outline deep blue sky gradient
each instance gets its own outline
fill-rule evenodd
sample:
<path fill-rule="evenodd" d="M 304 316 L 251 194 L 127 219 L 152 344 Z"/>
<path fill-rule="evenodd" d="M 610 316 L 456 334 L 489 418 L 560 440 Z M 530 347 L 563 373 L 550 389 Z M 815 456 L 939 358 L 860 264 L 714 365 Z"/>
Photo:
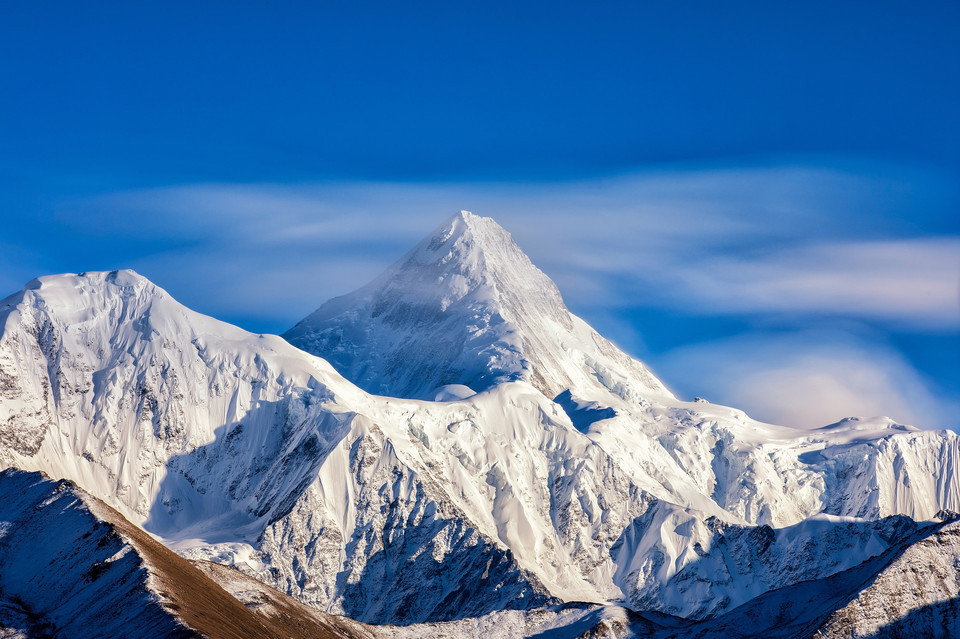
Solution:
<path fill-rule="evenodd" d="M 4 91 L 3 120 L 6 162 L 41 183 L 54 172 L 141 181 L 247 180 L 264 181 L 349 177 L 401 179 L 494 177 L 512 179 L 603 174 L 642 164 L 763 153 L 832 152 L 889 156 L 956 166 L 960 160 L 960 130 L 957 123 L 960 6 L 956 2 L 652 3 L 339 3 L 95 3 L 33 3 L 6 4 L 0 27 Z"/>
<path fill-rule="evenodd" d="M 663 249 L 662 262 L 679 268 L 704 256 L 747 260 L 823 243 L 960 237 L 960 3 L 844 2 L 689 2 L 153 3 L 16 2 L 4 4 L 0 21 L 0 282 L 10 292 L 40 273 L 134 266 L 191 306 L 256 331 L 280 331 L 327 297 L 360 285 L 458 207 L 499 218 L 547 272 L 557 277 L 574 310 L 674 376 L 667 380 L 685 394 L 696 394 L 694 371 L 670 364 L 673 349 L 761 335 L 772 344 L 783 333 L 818 326 L 852 335 L 859 354 L 873 347 L 902 358 L 930 389 L 938 426 L 960 401 L 960 324 L 947 318 L 934 327 L 853 312 L 736 310 L 698 303 L 682 278 L 658 280 L 641 260 L 608 272 L 585 257 L 598 246 L 582 239 L 598 201 L 626 218 L 646 214 L 654 227 L 689 205 L 690 241 Z M 252 221 L 273 221 L 291 228 L 354 214 L 367 226 L 305 248 L 310 234 L 263 243 Z M 604 295 L 591 297 L 556 255 L 581 255 L 590 286 L 603 279 Z M 563 207 L 553 246 L 536 238 L 545 211 Z M 649 180 L 658 174 L 703 187 L 688 197 L 685 186 L 662 197 Z M 610 243 L 644 239 L 643 226 L 609 224 Z M 210 295 L 212 289 L 232 290 L 236 280 L 250 282 L 247 296 Z M 643 178 L 637 191 L 609 185 L 632 175 Z M 712 197 L 737 214 L 707 210 Z M 773 175 L 781 167 L 802 169 L 795 178 Z M 707 181 L 717 171 L 749 177 Z M 718 222 L 718 235 L 692 226 Z M 654 289 L 682 288 L 673 298 Z M 263 201 L 239 203 L 253 192 Z"/>

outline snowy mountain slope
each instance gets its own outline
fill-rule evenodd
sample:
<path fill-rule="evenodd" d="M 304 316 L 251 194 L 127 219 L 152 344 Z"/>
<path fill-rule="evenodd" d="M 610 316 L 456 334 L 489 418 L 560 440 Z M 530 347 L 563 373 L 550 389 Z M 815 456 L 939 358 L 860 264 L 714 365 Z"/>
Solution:
<path fill-rule="evenodd" d="M 21 627 L 9 628 L 10 618 L 2 618 L 8 628 L 28 637 L 206 637 L 210 639 L 264 639 L 280 636 L 279 627 L 258 616 L 188 563 L 128 522 L 117 512 L 66 481 L 54 482 L 38 474 L 9 469 L 0 472 L 0 591 L 7 605 L 18 609 L 26 623 Z M 304 620 L 298 632 L 283 632 L 287 638 L 368 637 L 354 632 L 329 633 L 325 627 Z"/>
<path fill-rule="evenodd" d="M 513 561 L 534 575 L 552 595 L 565 599 L 601 601 L 620 595 L 611 580 L 615 568 L 608 552 L 625 524 L 645 510 L 649 498 L 624 476 L 611 459 L 564 420 L 565 415 L 527 384 L 511 383 L 470 398 L 470 402 L 434 404 L 390 399 L 389 418 L 381 421 L 381 429 L 355 430 L 331 455 L 318 480 L 287 520 L 271 526 L 264 537 L 264 553 L 297 553 L 284 564 L 309 566 L 310 555 L 297 543 L 296 534 L 306 526 L 320 538 L 324 529 L 354 540 L 366 562 L 347 572 L 347 613 L 358 614 L 356 607 L 369 599 L 371 605 L 381 605 L 378 593 L 349 583 L 394 583 L 391 556 L 416 556 L 418 574 L 436 578 L 395 584 L 390 590 L 395 597 L 407 592 L 418 597 L 435 588 L 439 600 L 452 602 L 446 613 L 414 618 L 451 618 L 478 605 L 472 590 L 453 589 L 448 576 L 466 571 L 481 577 L 480 583 L 501 573 Z M 343 512 L 352 507 L 359 508 L 352 531 L 336 521 L 319 522 L 315 513 L 324 509 Z M 355 480 L 354 506 L 329 504 L 343 498 L 343 475 Z M 459 545 L 476 546 L 466 565 L 444 556 Z M 402 430 L 381 445 L 390 423 L 399 424 Z M 497 541 L 506 554 L 481 543 L 484 537 Z M 510 608 L 536 594 L 535 590 L 513 600 Z M 313 569 L 305 570 L 309 582 L 318 583 Z M 296 591 L 294 575 L 289 576 L 285 587 Z M 366 611 L 361 618 L 383 619 Z M 428 495 L 443 495 L 431 505 Z M 314 567 L 318 564 L 318 550 L 313 550 Z M 294 518 L 304 522 L 290 527 Z"/>
<path fill-rule="evenodd" d="M 461 212 L 439 227 L 410 252 L 364 288 L 328 302 L 283 335 L 295 345 L 328 359 L 340 372 L 366 389 L 393 395 L 434 397 L 436 387 L 456 384 L 462 398 L 464 385 L 478 390 L 507 379 L 526 379 L 564 409 L 578 427 L 605 450 L 638 486 L 657 498 L 743 523 L 787 527 L 817 513 L 872 518 L 901 514 L 927 520 L 942 508 L 960 510 L 960 480 L 957 469 L 960 441 L 952 432 L 923 432 L 882 419 L 850 420 L 822 429 L 800 430 L 759 423 L 737 410 L 705 403 L 679 402 L 645 367 L 602 338 L 567 310 L 554 284 L 532 264 L 506 232 L 491 219 Z"/>
<path fill-rule="evenodd" d="M 882 418 L 852 419 L 824 428 L 803 430 L 758 423 L 736 410 L 710 404 L 652 403 L 639 407 L 621 406 L 618 417 L 595 424 L 588 434 L 630 474 L 639 485 L 660 498 L 687 507 L 704 510 L 703 499 L 707 498 L 732 522 L 787 527 L 818 513 L 847 517 L 874 518 L 903 514 L 918 520 L 930 519 L 941 509 L 955 510 L 960 504 L 960 439 L 952 431 L 923 431 Z"/>
<path fill-rule="evenodd" d="M 932 638 L 944 638 L 960 636 L 960 529 L 960 523 L 953 521 L 906 548 L 865 585 L 847 605 L 831 614 L 817 630 L 816 636 L 826 638 L 857 636 L 872 637 L 922 636 Z"/>
<path fill-rule="evenodd" d="M 324 446 L 307 435 L 341 432 L 350 416 L 324 410 L 319 418 L 331 421 L 311 432 L 272 433 L 274 423 L 292 422 L 302 407 L 296 400 L 318 378 L 335 383 L 342 380 L 321 359 L 305 358 L 276 337 L 256 336 L 183 308 L 166 293 L 135 273 L 123 271 L 43 278 L 30 283 L 23 291 L 0 302 L 0 429 L 6 445 L 0 456 L 18 466 L 49 470 L 72 479 L 100 497 L 109 496 L 135 524 L 148 519 L 169 460 L 227 435 L 223 428 L 246 418 L 261 438 L 245 451 L 245 467 L 263 466 L 266 458 L 282 465 L 298 446 Z M 250 486 L 248 492 L 260 492 L 254 511 L 270 503 L 271 494 L 302 480 L 297 467 L 289 474 L 274 473 L 277 485 Z M 174 494 L 170 506 L 153 526 L 159 531 L 188 524 L 191 513 L 178 507 Z M 233 496 L 217 491 L 202 504 L 204 516 L 234 509 Z M 320 391 L 310 400 L 319 403 L 333 393 Z M 342 392 L 355 392 L 350 384 L 340 383 Z"/>
<path fill-rule="evenodd" d="M 683 618 L 702 619 L 717 616 L 767 592 L 795 583 L 823 578 L 851 568 L 897 545 L 915 533 L 921 525 L 902 515 L 872 521 L 819 515 L 787 528 L 775 529 L 768 526 L 748 527 L 725 523 L 714 518 L 702 519 L 693 512 L 681 510 L 669 504 L 657 503 L 627 528 L 612 550 L 619 571 L 614 580 L 624 589 L 627 604 L 635 610 L 655 610 Z"/>
<path fill-rule="evenodd" d="M 629 357 L 567 310 L 555 284 L 532 264 L 503 228 L 491 220 L 461 210 L 373 282 L 354 293 L 329 301 L 283 336 L 295 345 L 328 360 L 350 380 L 370 392 L 399 397 L 427 397 L 444 384 L 462 384 L 478 392 L 504 381 L 528 381 L 550 398 L 569 388 L 578 396 L 603 388 L 629 399 L 651 394 L 670 396 L 669 391 L 640 362 Z"/>
<path fill-rule="evenodd" d="M 943 520 L 909 526 L 900 539 L 874 558 L 827 577 L 806 580 L 767 592 L 734 609 L 707 620 L 697 621 L 653 613 L 639 613 L 612 606 L 566 605 L 530 611 L 503 611 L 472 619 L 380 629 L 382 636 L 394 639 L 445 639 L 520 638 L 559 639 L 578 637 L 621 639 L 638 636 L 647 639 L 725 639 L 734 638 L 797 639 L 839 637 L 926 637 L 944 639 L 956 636 L 960 623 L 960 547 L 960 523 L 954 513 L 942 513 Z M 902 526 L 903 517 L 886 522 L 886 526 Z"/>
<path fill-rule="evenodd" d="M 618 592 L 608 579 L 614 570 L 608 551 L 623 525 L 642 512 L 646 499 L 601 450 L 577 432 L 557 406 L 523 383 L 507 384 L 460 403 L 430 403 L 369 397 L 335 374 L 325 363 L 275 338 L 254 336 L 186 310 L 137 274 L 124 272 L 43 278 L 3 303 L 0 364 L 8 381 L 0 408 L 11 435 L 28 432 L 30 447 L 18 440 L 1 452 L 7 463 L 69 477 L 112 502 L 182 551 L 239 563 L 311 603 L 366 619 L 411 621 L 545 603 L 553 596 L 604 600 Z M 388 574 L 394 585 L 388 598 L 366 584 L 380 582 Z M 434 589 L 422 587 L 423 575 L 458 575 L 433 581 Z"/>
<path fill-rule="evenodd" d="M 955 630 L 960 622 L 956 601 L 960 576 L 960 552 L 956 543 L 960 523 L 954 513 L 943 513 L 943 521 L 926 523 L 879 555 L 859 565 L 825 578 L 806 581 L 765 593 L 732 611 L 707 621 L 680 626 L 675 630 L 654 635 L 662 638 L 769 637 L 773 639 L 788 639 L 814 637 L 920 637 L 943 638 L 956 636 Z"/>

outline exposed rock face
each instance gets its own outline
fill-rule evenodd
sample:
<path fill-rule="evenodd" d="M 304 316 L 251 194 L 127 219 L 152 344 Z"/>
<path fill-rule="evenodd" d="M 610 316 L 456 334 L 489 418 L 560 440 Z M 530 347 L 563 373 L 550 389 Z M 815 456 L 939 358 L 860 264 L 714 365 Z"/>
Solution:
<path fill-rule="evenodd" d="M 945 520 L 924 523 L 883 552 L 856 566 L 824 578 L 800 582 L 766 593 L 723 615 L 696 624 L 671 622 L 673 629 L 660 629 L 650 636 L 676 638 L 763 637 L 788 639 L 806 637 L 953 637 L 960 619 L 956 606 L 958 571 L 960 551 L 955 544 L 959 522 L 953 513 L 944 513 Z"/>
<path fill-rule="evenodd" d="M 946 638 L 960 636 L 960 523 L 955 521 L 907 547 L 857 592 L 855 597 L 843 607 L 831 613 L 818 630 L 816 636 L 825 638 L 856 637 L 896 637 L 919 636 L 934 638 Z"/>

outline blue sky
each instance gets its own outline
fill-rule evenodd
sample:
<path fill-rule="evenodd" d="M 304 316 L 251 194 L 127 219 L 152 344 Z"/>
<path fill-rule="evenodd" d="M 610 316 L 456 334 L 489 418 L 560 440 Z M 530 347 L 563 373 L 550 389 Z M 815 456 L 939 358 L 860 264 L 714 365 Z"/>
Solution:
<path fill-rule="evenodd" d="M 461 207 L 499 220 L 560 287 L 572 309 L 653 367 L 678 393 L 738 405 L 760 418 L 796 424 L 826 423 L 850 414 L 884 414 L 923 426 L 960 427 L 960 126 L 960 5 L 954 2 L 650 3 L 352 3 L 346 8 L 323 3 L 97 3 L 9 3 L 0 22 L 0 217 L 0 288 L 10 293 L 41 273 L 133 267 L 191 307 L 256 331 L 280 332 L 328 298 L 361 285 Z"/>

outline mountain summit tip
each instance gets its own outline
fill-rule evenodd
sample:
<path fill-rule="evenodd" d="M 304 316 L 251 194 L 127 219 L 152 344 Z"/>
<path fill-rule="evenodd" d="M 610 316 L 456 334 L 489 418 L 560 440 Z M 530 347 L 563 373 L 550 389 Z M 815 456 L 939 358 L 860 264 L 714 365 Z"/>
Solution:
<path fill-rule="evenodd" d="M 536 267 L 497 221 L 462 210 L 440 225 L 420 243 L 368 285 L 351 294 L 330 300 L 283 335 L 298 348 L 327 359 L 341 374 L 371 393 L 415 398 L 432 397 L 436 388 L 458 383 L 478 392 L 505 381 L 528 381 L 550 398 L 570 389 L 576 396 L 597 399 L 610 392 L 620 396 L 670 392 L 639 362 L 629 357 L 568 311 L 554 282 Z"/>

